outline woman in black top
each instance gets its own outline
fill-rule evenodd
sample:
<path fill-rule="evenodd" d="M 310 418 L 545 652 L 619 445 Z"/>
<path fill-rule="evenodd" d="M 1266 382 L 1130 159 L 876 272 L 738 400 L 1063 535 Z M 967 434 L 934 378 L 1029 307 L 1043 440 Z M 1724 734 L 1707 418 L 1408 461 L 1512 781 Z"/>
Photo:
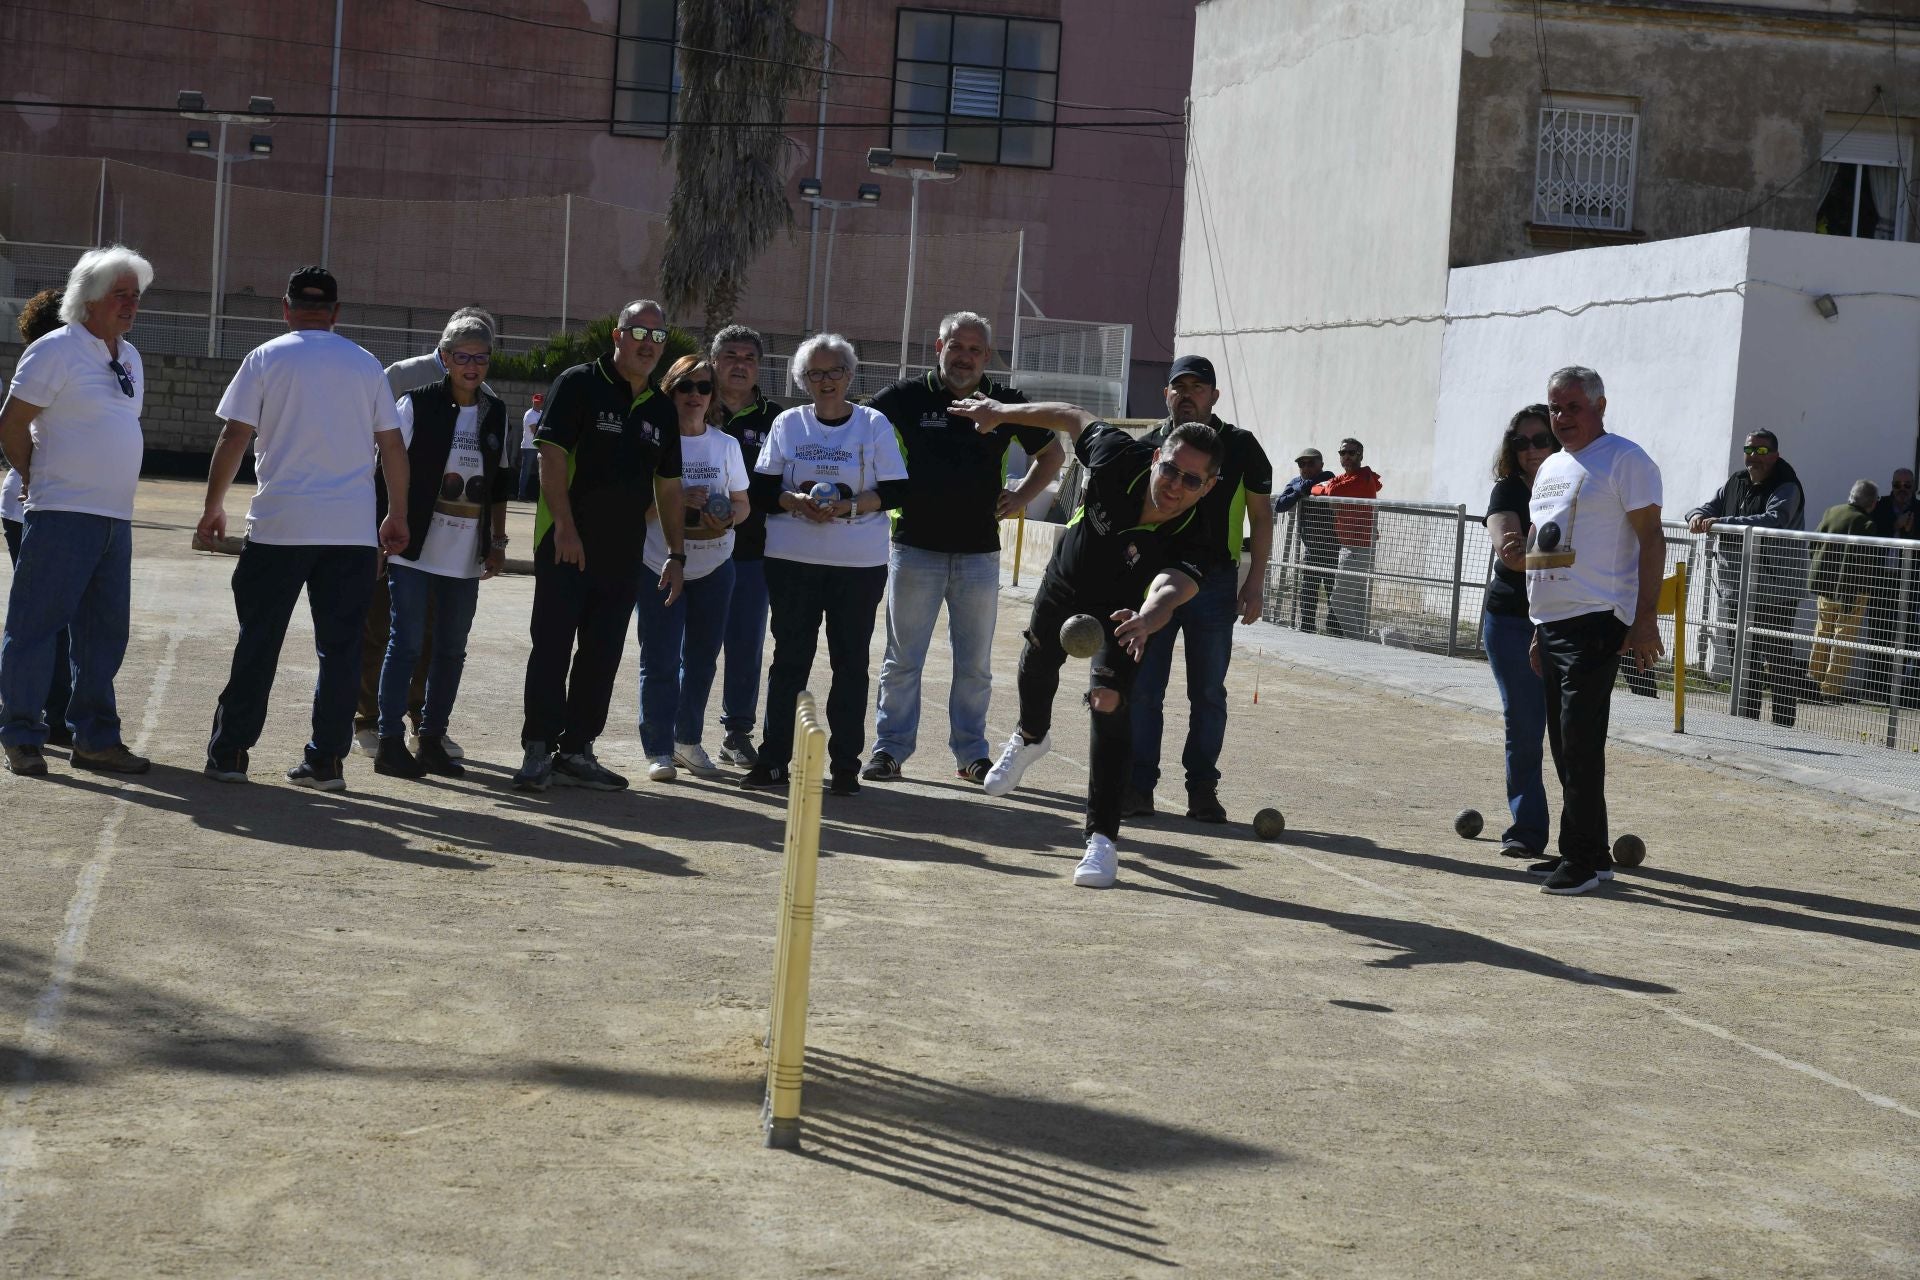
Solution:
<path fill-rule="evenodd" d="M 1495 552 L 1494 572 L 1486 587 L 1483 643 L 1503 704 L 1505 722 L 1506 786 L 1512 822 L 1502 837 L 1501 853 L 1510 857 L 1542 858 L 1550 832 L 1542 765 L 1546 715 L 1544 684 L 1528 658 L 1534 628 L 1528 610 L 1524 569 L 1531 489 L 1540 464 L 1560 447 L 1551 429 L 1547 405 L 1532 404 L 1512 416 L 1493 466 L 1494 484 L 1485 521 Z"/>

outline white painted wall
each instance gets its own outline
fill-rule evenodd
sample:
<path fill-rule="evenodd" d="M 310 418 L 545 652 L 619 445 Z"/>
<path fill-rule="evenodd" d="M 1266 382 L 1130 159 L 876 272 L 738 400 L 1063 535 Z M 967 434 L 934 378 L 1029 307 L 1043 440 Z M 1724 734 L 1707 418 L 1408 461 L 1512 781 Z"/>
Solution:
<path fill-rule="evenodd" d="M 1364 4 L 1293 0 L 1206 0 L 1198 6 L 1176 347 L 1213 357 L 1223 385 L 1221 415 L 1258 434 L 1283 475 L 1298 448 L 1316 444 L 1331 459 L 1335 441 L 1351 433 L 1367 442 L 1369 462 L 1386 477 L 1388 496 L 1414 497 L 1426 492 L 1443 327 L 1438 321 L 1391 327 L 1339 327 L 1339 321 L 1387 321 L 1442 312 L 1445 301 L 1463 8 L 1461 0 L 1369 0 Z M 1307 332 L 1247 332 L 1298 326 Z"/>

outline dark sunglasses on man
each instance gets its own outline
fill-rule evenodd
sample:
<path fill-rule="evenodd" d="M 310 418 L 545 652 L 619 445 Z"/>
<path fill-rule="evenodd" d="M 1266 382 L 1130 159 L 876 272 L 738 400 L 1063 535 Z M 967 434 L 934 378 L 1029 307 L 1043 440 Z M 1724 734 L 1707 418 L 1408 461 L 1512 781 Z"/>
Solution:
<path fill-rule="evenodd" d="M 668 332 L 664 329 L 641 326 L 628 326 L 614 330 L 616 334 L 623 334 L 634 341 L 651 341 L 657 344 L 664 344 L 668 339 Z"/>
<path fill-rule="evenodd" d="M 135 397 L 135 387 L 129 373 L 117 359 L 110 359 L 108 363 L 110 369 L 116 376 L 123 394 L 130 398 Z"/>
<path fill-rule="evenodd" d="M 1191 491 L 1199 491 L 1206 483 L 1208 478 L 1184 471 L 1169 460 L 1162 459 L 1157 465 L 1162 474 L 1171 478 L 1177 478 L 1184 487 Z"/>

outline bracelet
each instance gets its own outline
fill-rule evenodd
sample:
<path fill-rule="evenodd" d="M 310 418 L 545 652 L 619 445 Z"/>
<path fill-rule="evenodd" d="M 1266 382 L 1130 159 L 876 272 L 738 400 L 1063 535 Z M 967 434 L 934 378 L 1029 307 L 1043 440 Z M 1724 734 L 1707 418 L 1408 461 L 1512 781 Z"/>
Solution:
<path fill-rule="evenodd" d="M 669 562 L 678 561 L 683 563 L 687 561 L 687 557 L 685 553 L 679 553 L 669 552 L 664 559 Z"/>
<path fill-rule="evenodd" d="M 492 548 L 496 550 L 503 550 L 510 544 L 510 538 L 504 535 L 492 539 Z"/>

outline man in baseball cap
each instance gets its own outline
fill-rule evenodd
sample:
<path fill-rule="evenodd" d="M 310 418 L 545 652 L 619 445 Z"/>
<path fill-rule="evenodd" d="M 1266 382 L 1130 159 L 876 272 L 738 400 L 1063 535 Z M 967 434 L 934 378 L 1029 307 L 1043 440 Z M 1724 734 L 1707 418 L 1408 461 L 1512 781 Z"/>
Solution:
<path fill-rule="evenodd" d="M 1299 630 L 1311 633 L 1318 629 L 1320 605 L 1323 595 L 1330 601 L 1334 579 L 1331 571 L 1337 563 L 1338 544 L 1333 536 L 1329 513 L 1322 504 L 1310 504 L 1301 508 L 1294 527 L 1301 544 L 1303 565 L 1298 593 Z M 1289 479 L 1274 501 L 1275 517 L 1283 515 L 1305 499 L 1315 485 L 1333 479 L 1333 473 L 1325 468 L 1322 451 L 1308 446 L 1296 454 L 1297 475 Z M 1329 607 L 1326 624 L 1329 634 L 1339 634 L 1338 620 Z"/>
<path fill-rule="evenodd" d="M 319 310 L 332 307 L 340 301 L 336 278 L 322 266 L 308 266 L 296 270 L 289 278 L 286 293 L 287 302 L 297 310 Z"/>

